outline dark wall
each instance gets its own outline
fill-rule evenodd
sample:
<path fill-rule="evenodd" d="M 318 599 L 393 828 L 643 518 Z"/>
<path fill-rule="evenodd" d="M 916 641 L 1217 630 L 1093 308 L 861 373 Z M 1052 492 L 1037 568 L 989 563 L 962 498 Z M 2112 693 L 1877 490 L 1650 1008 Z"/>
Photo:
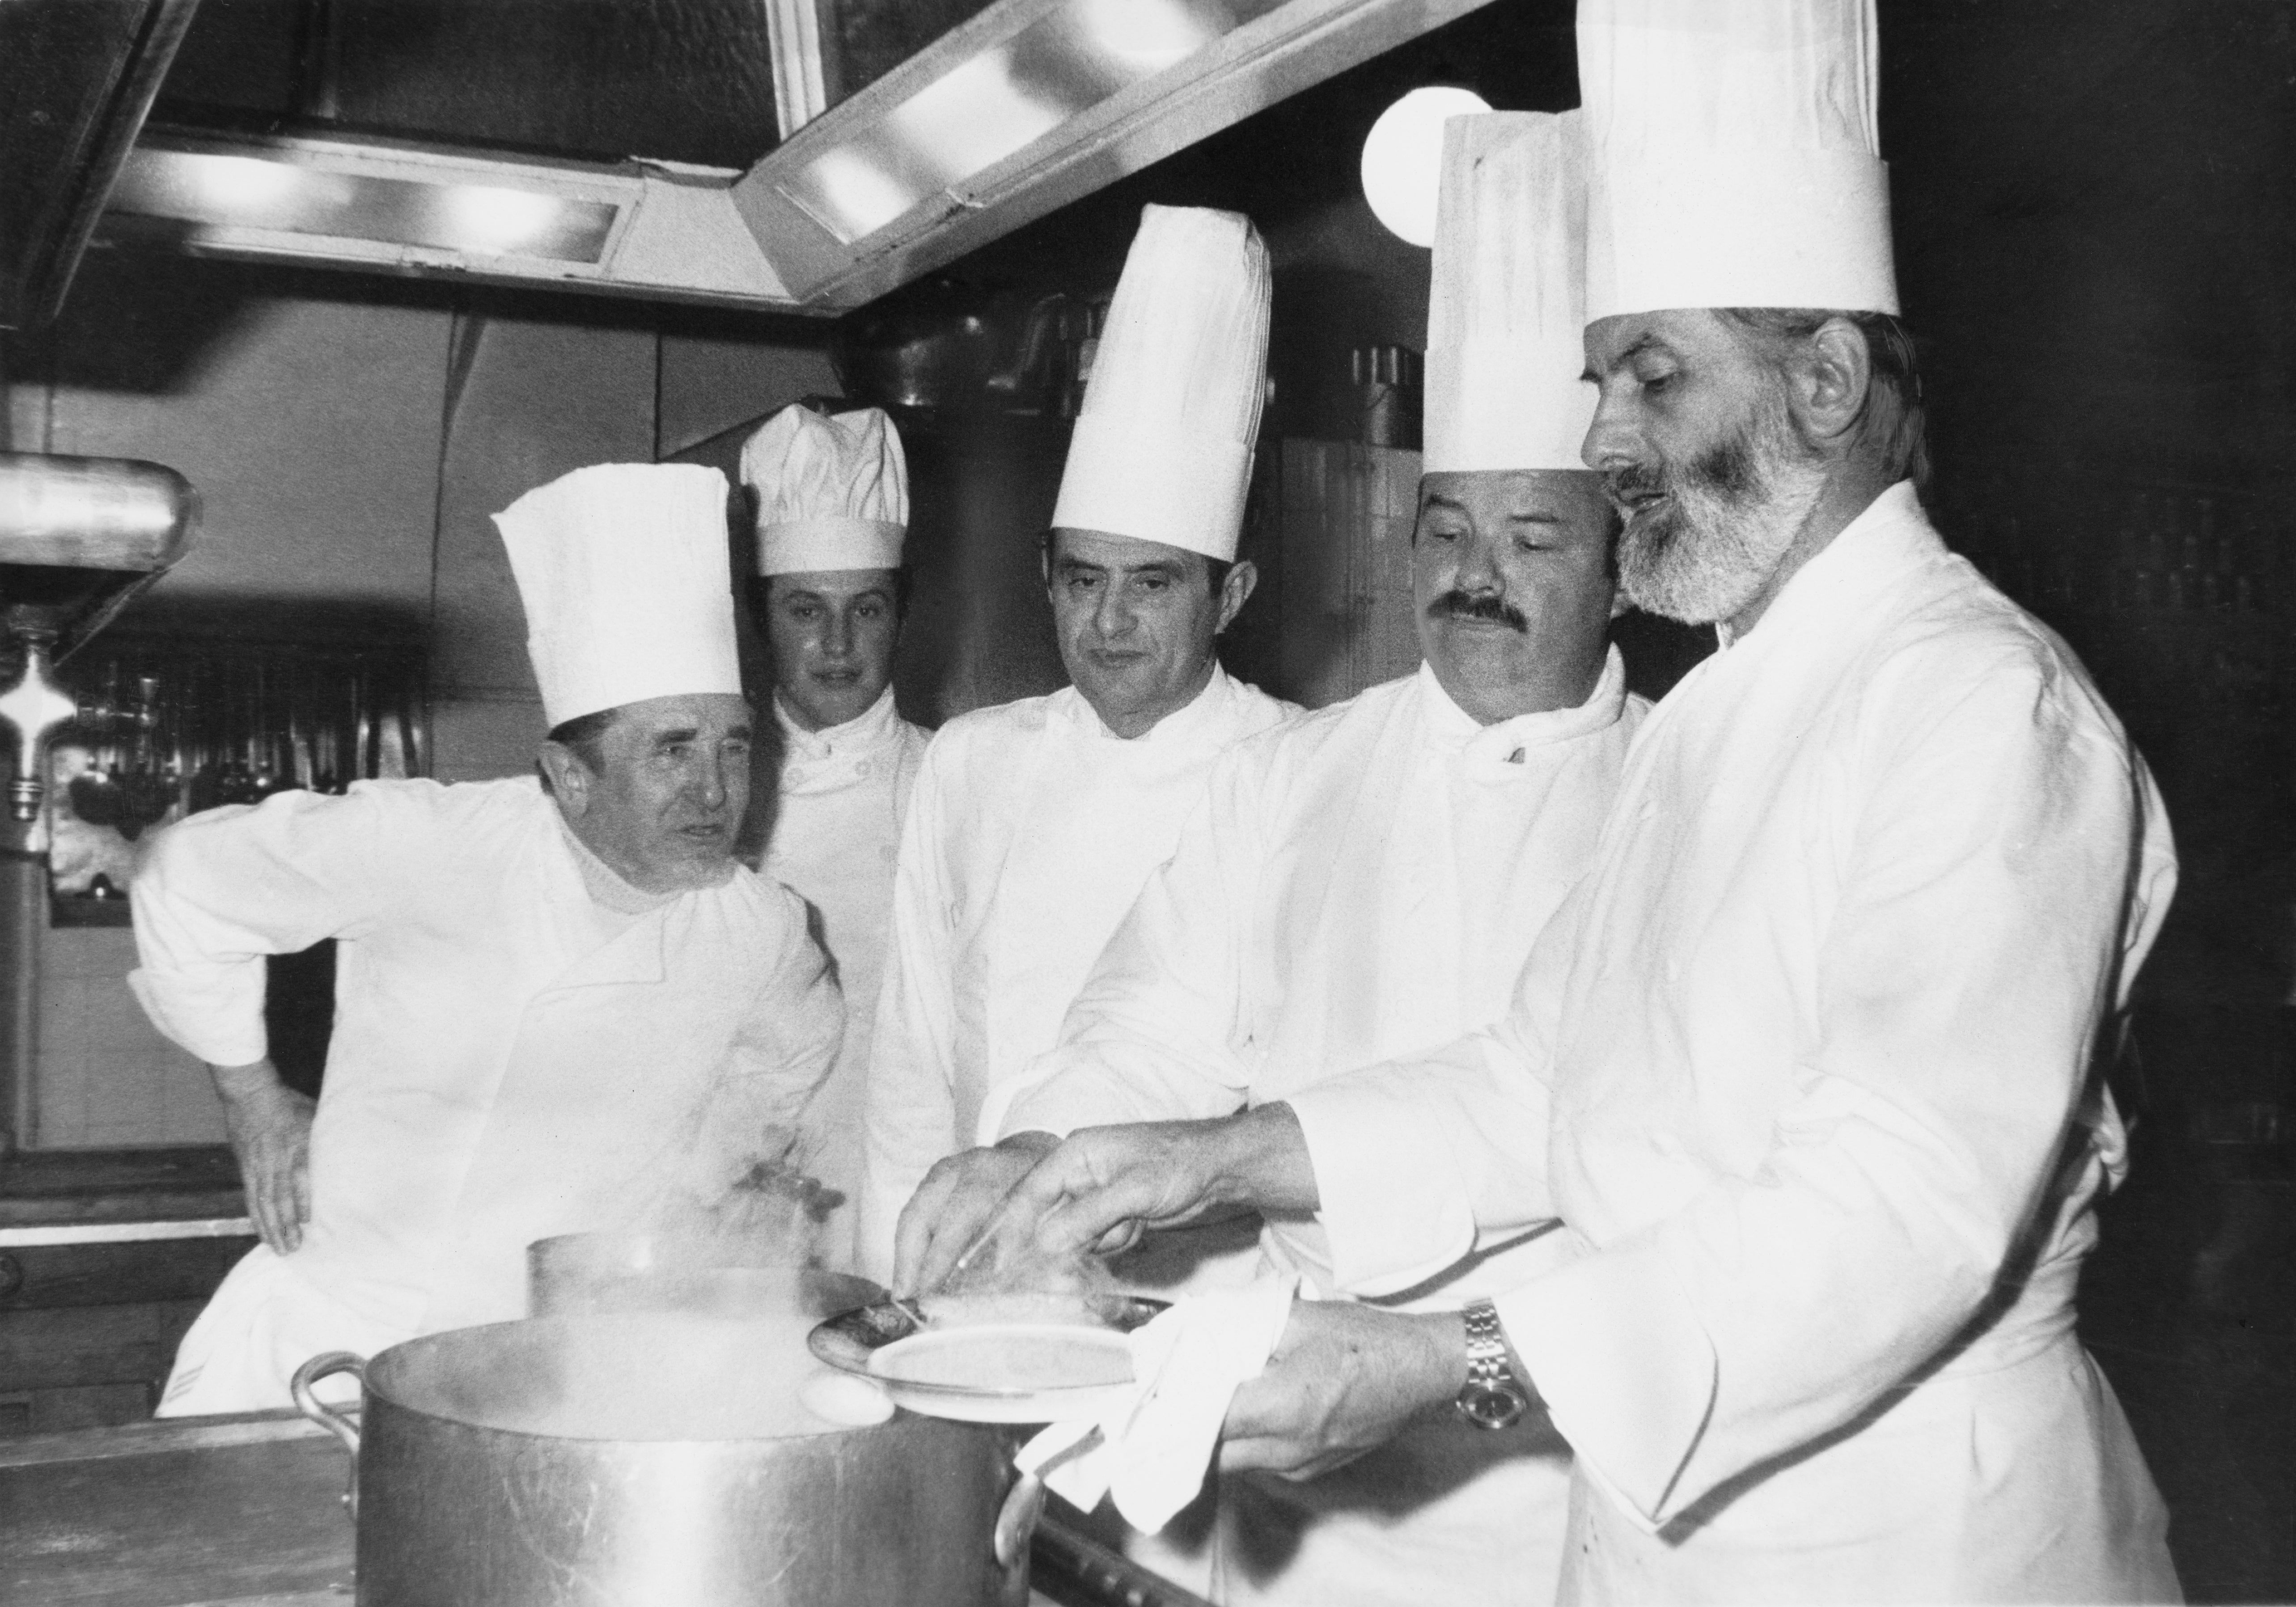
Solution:
<path fill-rule="evenodd" d="M 1892 157 L 1899 261 L 1909 318 L 1931 336 L 1939 455 L 1949 468 L 2018 471 L 2021 507 L 2046 502 L 2053 475 L 2152 476 L 2248 489 L 2286 480 L 2291 428 L 2289 287 L 2296 254 L 2290 207 L 2291 5 L 2279 0 L 1898 0 L 1883 7 L 1887 153 Z"/>
<path fill-rule="evenodd" d="M 2178 898 L 2144 981 L 2152 1097 L 2175 1106 L 2288 1097 L 2291 1088 L 2277 1021 L 2296 963 L 2290 849 L 2289 629 L 2296 600 L 2288 551 L 2296 477 L 2291 373 L 2296 219 L 2291 209 L 2292 7 L 2281 0 L 1883 0 L 1884 119 L 1906 314 L 1924 343 L 1939 478 L 1932 503 L 1948 536 L 2075 644 L 2129 726 L 2167 797 L 2184 870 Z"/>

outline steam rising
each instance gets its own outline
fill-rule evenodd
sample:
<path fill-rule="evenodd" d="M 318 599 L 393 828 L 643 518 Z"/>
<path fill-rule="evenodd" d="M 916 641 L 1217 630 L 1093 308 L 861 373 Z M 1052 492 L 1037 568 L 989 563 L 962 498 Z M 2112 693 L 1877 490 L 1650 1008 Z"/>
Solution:
<path fill-rule="evenodd" d="M 967 1251 L 939 1290 L 921 1297 L 916 1303 L 931 1325 L 943 1327 L 993 1324 L 1013 1324 L 1100 1326 L 1105 1322 L 1099 1308 L 1118 1292 L 1116 1282 L 1103 1260 L 1080 1250 L 1051 1254 L 1038 1248 L 1031 1234 L 1001 1234 L 980 1239 Z"/>
<path fill-rule="evenodd" d="M 700 1145 L 676 1164 L 637 1220 L 644 1230 L 687 1247 L 693 1269 L 728 1266 L 820 1266 L 825 1225 L 846 1197 L 808 1173 L 796 1131 L 773 1124 L 758 1130 L 755 1144 L 738 1147 Z"/>
<path fill-rule="evenodd" d="M 820 1368 L 805 1349 L 811 1318 L 793 1314 L 723 1317 L 678 1312 L 546 1319 L 459 1331 L 395 1352 L 409 1364 L 378 1383 L 399 1403 L 476 1426 L 552 1437 L 598 1440 L 656 1441 L 753 1439 L 821 1433 L 840 1426 L 807 1408 L 800 1389 Z"/>

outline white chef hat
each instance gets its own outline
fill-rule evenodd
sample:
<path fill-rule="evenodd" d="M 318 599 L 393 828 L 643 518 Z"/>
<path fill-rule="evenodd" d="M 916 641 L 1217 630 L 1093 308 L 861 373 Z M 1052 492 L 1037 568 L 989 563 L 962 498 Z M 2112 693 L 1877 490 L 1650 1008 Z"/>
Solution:
<path fill-rule="evenodd" d="M 899 435 L 884 412 L 874 407 L 829 415 L 793 404 L 770 417 L 745 443 L 740 463 L 741 479 L 758 494 L 756 570 L 761 575 L 816 570 L 896 569 L 899 565 L 908 514 L 907 474 Z"/>
<path fill-rule="evenodd" d="M 1056 526 L 1155 541 L 1228 562 L 1236 553 L 1264 394 L 1271 283 L 1267 250 L 1249 219 L 1234 212 L 1148 205 L 1128 254 L 1096 351 L 1080 417 L 1077 421 L 1052 521 Z"/>
<path fill-rule="evenodd" d="M 1577 28 L 1584 115 L 1593 154 L 1588 201 L 1587 315 L 1590 321 L 1621 314 L 1681 307 L 1789 307 L 1897 313 L 1886 167 L 1879 156 L 1877 107 L 1878 32 L 1873 0 L 1580 0 Z"/>
<path fill-rule="evenodd" d="M 1490 112 L 1454 118 L 1445 124 L 1425 375 L 1423 468 L 1427 471 L 1584 470 L 1580 454 L 1598 397 L 1583 380 L 1583 279 L 1586 149 L 1579 114 Z"/>
<path fill-rule="evenodd" d="M 529 651 L 549 726 L 655 697 L 742 692 L 728 560 L 727 483 L 719 470 L 694 465 L 608 464 L 580 469 L 525 494 L 493 519 L 504 540 L 527 615 Z"/>

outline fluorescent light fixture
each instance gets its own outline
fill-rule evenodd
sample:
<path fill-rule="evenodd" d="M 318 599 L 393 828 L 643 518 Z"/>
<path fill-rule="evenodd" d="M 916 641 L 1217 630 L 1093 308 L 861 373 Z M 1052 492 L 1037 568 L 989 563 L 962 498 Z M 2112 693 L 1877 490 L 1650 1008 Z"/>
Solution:
<path fill-rule="evenodd" d="M 285 164 L 248 157 L 225 155 L 208 158 L 190 178 L 205 198 L 226 210 L 256 210 L 287 205 L 298 184 L 298 170 Z"/>
<path fill-rule="evenodd" d="M 110 198 L 111 212 L 193 227 L 258 230 L 485 256 L 515 256 L 577 264 L 600 263 L 620 209 L 612 202 L 491 184 L 420 180 L 337 170 L 285 160 L 208 152 L 144 148 L 137 152 Z"/>
<path fill-rule="evenodd" d="M 1075 35 L 1128 82 L 1174 67 L 1236 25 L 1234 17 L 1217 14 L 1225 8 L 1126 0 L 1077 0 L 1072 8 Z"/>
<path fill-rule="evenodd" d="M 1379 117 L 1366 138 L 1361 159 L 1361 180 L 1365 198 L 1380 222 L 1397 236 L 1423 248 L 1431 247 L 1435 236 L 1444 122 L 1452 117 L 1488 112 L 1489 104 L 1470 90 L 1451 86 L 1422 86 L 1405 94 Z"/>
<path fill-rule="evenodd" d="M 1196 55 L 1238 25 L 1235 12 L 1223 0 L 1065 0 L 1015 33 L 943 72 L 868 126 L 817 153 L 782 182 L 782 192 L 842 243 L 852 244 L 931 199 L 984 171 L 1123 90 Z"/>

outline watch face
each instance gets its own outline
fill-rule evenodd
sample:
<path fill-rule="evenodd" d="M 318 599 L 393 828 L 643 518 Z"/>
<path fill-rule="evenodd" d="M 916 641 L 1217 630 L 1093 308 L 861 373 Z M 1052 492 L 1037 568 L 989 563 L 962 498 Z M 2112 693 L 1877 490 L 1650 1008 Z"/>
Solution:
<path fill-rule="evenodd" d="M 1528 1398 L 1517 1390 L 1472 1382 L 1463 1389 L 1456 1399 L 1457 1409 L 1471 1422 L 1482 1428 L 1496 1430 L 1513 1426 L 1528 1411 Z"/>

